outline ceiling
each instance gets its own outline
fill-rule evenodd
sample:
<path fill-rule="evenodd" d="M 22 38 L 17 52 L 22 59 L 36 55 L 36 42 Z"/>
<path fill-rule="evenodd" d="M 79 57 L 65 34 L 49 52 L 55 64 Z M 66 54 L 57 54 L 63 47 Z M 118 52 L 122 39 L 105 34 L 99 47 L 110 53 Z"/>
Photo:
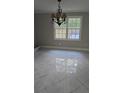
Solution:
<path fill-rule="evenodd" d="M 61 5 L 64 13 L 65 12 L 88 12 L 89 10 L 89 0 L 62 0 Z M 58 4 L 57 0 L 34 0 L 34 9 L 35 13 L 47 13 L 56 12 Z"/>

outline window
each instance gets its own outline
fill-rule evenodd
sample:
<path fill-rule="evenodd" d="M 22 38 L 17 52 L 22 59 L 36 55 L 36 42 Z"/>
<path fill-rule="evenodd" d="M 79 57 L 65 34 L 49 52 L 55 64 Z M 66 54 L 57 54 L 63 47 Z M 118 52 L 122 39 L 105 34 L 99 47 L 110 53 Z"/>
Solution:
<path fill-rule="evenodd" d="M 62 26 L 58 26 L 56 23 L 55 26 L 55 39 L 60 40 L 79 40 L 80 38 L 81 23 L 81 17 L 69 17 L 67 18 L 67 22 L 65 25 L 64 23 L 60 25 Z"/>
<path fill-rule="evenodd" d="M 55 38 L 58 39 L 66 39 L 66 24 L 62 23 L 64 24 L 61 24 L 61 26 L 57 26 L 59 25 L 55 23 Z"/>

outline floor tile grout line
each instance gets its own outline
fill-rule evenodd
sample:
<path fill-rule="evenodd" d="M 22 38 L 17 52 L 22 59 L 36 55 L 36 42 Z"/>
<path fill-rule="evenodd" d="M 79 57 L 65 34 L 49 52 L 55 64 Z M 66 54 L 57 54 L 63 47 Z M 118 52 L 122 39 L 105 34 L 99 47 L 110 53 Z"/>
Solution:
<path fill-rule="evenodd" d="M 83 83 L 78 79 L 76 78 L 80 83 L 80 84 L 86 88 L 88 90 L 90 89 Z"/>
<path fill-rule="evenodd" d="M 69 93 L 73 93 L 78 90 L 81 86 L 78 87 Z"/>
<path fill-rule="evenodd" d="M 63 81 L 66 77 L 62 79 L 55 82 L 54 84 L 57 84 Z M 46 91 L 48 90 L 47 87 L 51 86 L 49 85 L 47 86 L 46 86 L 43 88 L 47 90 Z"/>

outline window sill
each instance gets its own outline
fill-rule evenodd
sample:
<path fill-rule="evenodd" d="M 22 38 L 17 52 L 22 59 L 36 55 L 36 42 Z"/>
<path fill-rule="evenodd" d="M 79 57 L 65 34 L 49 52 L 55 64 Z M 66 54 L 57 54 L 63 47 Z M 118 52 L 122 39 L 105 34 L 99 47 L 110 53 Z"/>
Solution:
<path fill-rule="evenodd" d="M 80 39 L 78 40 L 66 39 L 55 39 L 53 40 L 60 41 L 82 41 Z"/>

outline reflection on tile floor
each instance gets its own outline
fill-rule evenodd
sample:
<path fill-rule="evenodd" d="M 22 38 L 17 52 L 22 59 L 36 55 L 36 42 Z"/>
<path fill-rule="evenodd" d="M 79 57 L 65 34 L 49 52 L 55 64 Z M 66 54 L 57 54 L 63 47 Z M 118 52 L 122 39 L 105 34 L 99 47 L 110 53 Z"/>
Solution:
<path fill-rule="evenodd" d="M 55 50 L 45 49 L 41 49 L 35 53 L 34 64 L 34 93 L 89 93 L 89 53 L 87 52 L 72 51 L 62 50 Z"/>
<path fill-rule="evenodd" d="M 56 58 L 56 71 L 59 72 L 72 73 L 76 73 L 77 61 L 76 59 L 64 58 L 66 59 L 62 58 Z"/>

